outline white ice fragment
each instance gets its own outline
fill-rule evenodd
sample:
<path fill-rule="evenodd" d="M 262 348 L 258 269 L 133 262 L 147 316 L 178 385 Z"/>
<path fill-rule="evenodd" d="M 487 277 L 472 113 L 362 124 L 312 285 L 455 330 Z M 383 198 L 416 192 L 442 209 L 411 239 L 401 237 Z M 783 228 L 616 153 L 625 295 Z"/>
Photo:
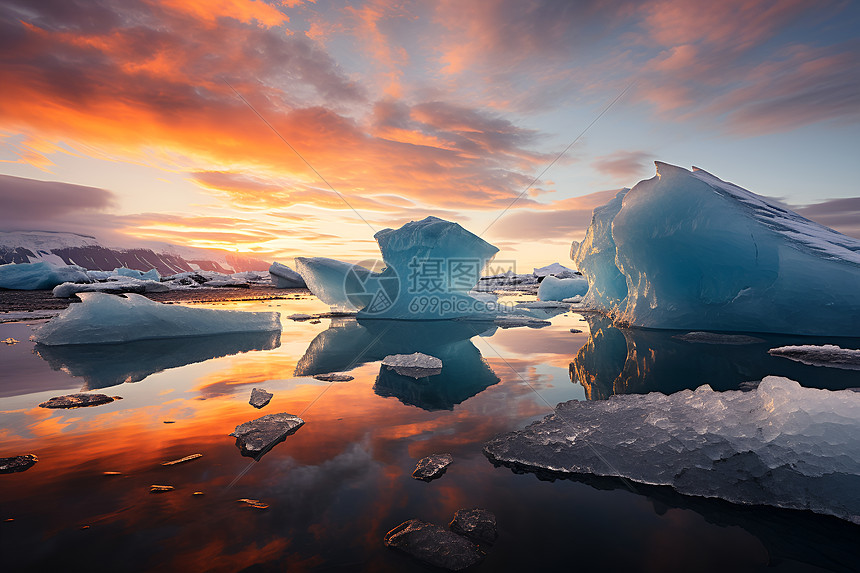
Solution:
<path fill-rule="evenodd" d="M 562 299 L 562 302 L 572 304 L 577 304 L 582 302 L 584 297 L 581 295 L 577 295 L 572 297 Z"/>
<path fill-rule="evenodd" d="M 428 376 L 432 376 L 440 373 L 443 365 L 442 361 L 438 358 L 418 352 L 411 354 L 399 354 L 386 356 L 382 361 L 383 366 L 393 370 L 398 374 L 415 378 L 420 378 Z"/>
<path fill-rule="evenodd" d="M 810 365 L 855 370 L 860 370 L 860 349 L 845 349 L 835 345 L 827 345 L 813 345 L 785 346 L 771 349 L 767 352 L 774 356 L 779 356 Z"/>
<path fill-rule="evenodd" d="M 158 303 L 138 294 L 127 294 L 119 296 L 95 292 L 77 294 L 84 302 L 71 305 L 56 317 L 36 330 L 33 338 L 38 344 L 53 345 L 116 343 L 138 340 L 248 332 L 268 332 L 280 330 L 280 320 L 278 312 L 249 312 L 196 308 Z"/>
<path fill-rule="evenodd" d="M 485 451 L 492 459 L 519 467 L 542 468 L 560 472 L 622 477 L 647 484 L 668 485 L 685 494 L 721 498 L 732 502 L 802 509 L 835 516 L 860 524 L 860 498 L 855 494 L 860 486 L 860 392 L 808 389 L 787 378 L 768 376 L 754 390 L 717 392 L 706 386 L 673 394 L 621 395 L 600 402 L 570 401 L 558 405 L 554 414 L 519 431 L 497 437 L 486 444 Z"/>
<path fill-rule="evenodd" d="M 699 169 L 694 172 L 657 161 L 657 176 L 619 193 L 612 201 L 594 210 L 592 223 L 574 258 L 591 285 L 583 303 L 586 308 L 601 310 L 620 323 L 649 328 L 851 336 L 860 335 L 860 242 L 771 203 L 757 195 Z M 809 280 L 824 286 L 809 297 Z"/>
<path fill-rule="evenodd" d="M 86 284 L 68 282 L 55 286 L 52 292 L 53 296 L 57 298 L 68 298 L 78 293 L 85 292 L 137 293 L 167 292 L 171 288 L 166 284 L 152 280 L 144 280 L 126 277 L 123 277 L 119 280 Z"/>

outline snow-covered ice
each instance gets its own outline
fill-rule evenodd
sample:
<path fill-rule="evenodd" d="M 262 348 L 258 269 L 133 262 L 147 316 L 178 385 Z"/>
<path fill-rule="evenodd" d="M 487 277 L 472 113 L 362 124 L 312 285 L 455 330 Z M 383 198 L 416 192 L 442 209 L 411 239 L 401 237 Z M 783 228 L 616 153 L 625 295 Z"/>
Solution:
<path fill-rule="evenodd" d="M 161 338 L 210 335 L 243 332 L 267 332 L 281 330 L 278 312 L 249 312 L 196 308 L 158 303 L 138 294 L 114 295 L 94 292 L 77 294 L 84 302 L 71 305 L 57 316 L 36 330 L 32 340 L 45 345 L 61 345 L 114 343 Z"/>
<path fill-rule="evenodd" d="M 492 460 L 516 466 L 565 473 L 616 476 L 652 485 L 669 485 L 683 494 L 720 498 L 741 504 L 762 504 L 825 513 L 860 524 L 860 398 L 860 392 L 808 389 L 787 378 L 768 376 L 753 391 L 714 392 L 708 385 L 667 395 L 659 393 L 618 396 L 598 402 L 570 401 L 558 405 L 554 413 L 522 430 L 496 437 L 485 445 L 485 452 Z"/>
<path fill-rule="evenodd" d="M 57 298 L 68 298 L 82 292 L 141 293 L 166 292 L 172 289 L 165 284 L 155 280 L 149 280 L 126 277 L 122 277 L 121 279 L 108 281 L 85 284 L 66 282 L 56 286 L 52 292 L 53 296 Z"/>
<path fill-rule="evenodd" d="M 304 288 L 306 285 L 300 274 L 293 270 L 287 266 L 277 262 L 273 262 L 269 269 L 271 281 L 276 288 Z"/>
<path fill-rule="evenodd" d="M 827 344 L 829 345 L 812 345 L 784 346 L 768 350 L 770 355 L 783 357 L 813 366 L 822 366 L 854 370 L 860 370 L 860 349 L 847 349 Z"/>
<path fill-rule="evenodd" d="M 326 258 L 296 258 L 296 267 L 311 291 L 324 302 L 340 310 L 358 310 L 358 317 L 431 320 L 477 316 L 491 316 L 497 313 L 496 303 L 474 298 L 468 294 L 478 282 L 483 269 L 499 249 L 456 224 L 434 217 L 428 217 L 420 221 L 413 221 L 398 229 L 384 229 L 375 234 L 386 268 L 378 273 L 361 266 Z"/>
<path fill-rule="evenodd" d="M 50 289 L 64 282 L 75 282 L 88 283 L 92 281 L 84 268 L 74 265 L 61 266 L 42 261 L 34 263 L 11 263 L 0 266 L 0 288 L 16 290 L 27 290 Z"/>
<path fill-rule="evenodd" d="M 650 328 L 784 333 L 814 335 L 855 336 L 860 334 L 860 241 L 808 220 L 761 197 L 699 169 L 691 171 L 657 161 L 657 176 L 619 193 L 612 201 L 594 210 L 593 222 L 575 255 L 576 264 L 591 284 L 583 306 L 601 310 L 621 323 Z"/>
<path fill-rule="evenodd" d="M 559 278 L 552 276 L 546 276 L 541 282 L 538 291 L 538 298 L 542 301 L 563 301 L 564 299 L 586 295 L 588 288 L 588 282 L 584 277 L 568 278 Z"/>

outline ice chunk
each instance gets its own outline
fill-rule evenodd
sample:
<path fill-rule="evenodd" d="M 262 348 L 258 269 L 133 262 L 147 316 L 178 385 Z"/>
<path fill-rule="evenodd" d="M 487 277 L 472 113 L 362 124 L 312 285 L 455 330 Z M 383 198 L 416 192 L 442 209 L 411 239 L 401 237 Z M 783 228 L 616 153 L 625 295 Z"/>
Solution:
<path fill-rule="evenodd" d="M 835 345 L 802 345 L 800 346 L 786 346 L 770 349 L 768 353 L 774 356 L 779 356 L 810 365 L 856 370 L 860 370 L 860 349 L 844 349 Z"/>
<path fill-rule="evenodd" d="M 770 203 L 763 198 L 701 170 L 689 170 L 657 162 L 657 177 L 641 182 L 628 192 L 621 192 L 612 202 L 595 210 L 592 225 L 576 254 L 576 263 L 592 285 L 584 302 L 591 308 L 602 310 L 621 323 L 650 328 L 759 332 L 846 336 L 860 335 L 860 242 Z M 810 280 L 817 285 L 815 296 L 810 298 Z"/>
<path fill-rule="evenodd" d="M 447 468 L 453 461 L 453 456 L 447 452 L 442 454 L 432 454 L 419 460 L 412 474 L 412 478 L 429 482 L 442 476 L 446 472 Z"/>
<path fill-rule="evenodd" d="M 494 514 L 486 509 L 478 508 L 470 509 L 458 509 L 455 513 L 453 520 L 449 524 L 449 529 L 453 532 L 470 538 L 477 542 L 492 545 L 496 540 L 498 535 L 497 533 L 496 518 Z"/>
<path fill-rule="evenodd" d="M 269 273 L 272 281 L 276 288 L 304 288 L 306 285 L 301 275 L 287 266 L 277 262 L 273 262 L 269 269 Z"/>
<path fill-rule="evenodd" d="M 248 312 L 195 308 L 157 303 L 137 294 L 129 294 L 118 296 L 95 293 L 79 293 L 82 303 L 72 305 L 36 331 L 33 338 L 38 344 L 53 345 L 114 343 L 161 338 L 208 335 L 243 332 L 267 332 L 280 330 L 280 320 L 278 312 Z"/>
<path fill-rule="evenodd" d="M 57 298 L 69 298 L 81 292 L 135 293 L 160 292 L 166 292 L 170 290 L 170 287 L 163 283 L 153 280 L 145 280 L 125 277 L 121 280 L 116 280 L 87 284 L 82 284 L 66 282 L 56 286 L 52 292 L 53 296 Z"/>
<path fill-rule="evenodd" d="M 413 221 L 396 230 L 384 229 L 375 234 L 386 267 L 380 272 L 357 265 L 324 258 L 296 258 L 296 267 L 311 291 L 323 301 L 339 310 L 358 310 L 361 317 L 430 320 L 461 317 L 490 316 L 498 313 L 496 302 L 476 299 L 468 294 L 477 283 L 483 268 L 499 250 L 455 223 L 432 217 L 428 217 L 420 221 Z"/>
<path fill-rule="evenodd" d="M 552 276 L 546 276 L 540 284 L 538 292 L 538 298 L 542 301 L 563 301 L 564 299 L 586 295 L 588 288 L 588 282 L 584 277 L 570 278 L 559 278 Z"/>
<path fill-rule="evenodd" d="M 557 405 L 556 412 L 520 431 L 500 436 L 485 444 L 485 453 L 493 460 L 520 468 L 544 469 L 564 473 L 618 476 L 647 484 L 668 485 L 685 494 L 720 498 L 741 504 L 762 504 L 825 513 L 860 524 L 860 428 L 860 392 L 806 389 L 790 379 L 766 376 L 754 391 L 714 392 L 708 385 L 667 396 L 659 393 L 619 396 L 600 402 L 571 401 Z"/>
<path fill-rule="evenodd" d="M 59 266 L 44 262 L 12 264 L 0 265 L 0 289 L 27 290 L 50 289 L 64 282 L 78 282 L 87 283 L 92 282 L 85 269 L 77 265 Z"/>
<path fill-rule="evenodd" d="M 259 409 L 265 406 L 269 403 L 273 396 L 273 394 L 268 392 L 264 389 L 253 388 L 250 396 L 249 403 L 252 406 Z"/>
<path fill-rule="evenodd" d="M 161 277 L 155 268 L 145 272 L 124 267 L 114 269 L 113 273 L 118 276 L 144 280 L 159 281 Z"/>
<path fill-rule="evenodd" d="M 441 359 L 421 353 L 417 352 L 409 355 L 404 354 L 390 355 L 385 357 L 382 361 L 382 365 L 394 370 L 398 374 L 415 378 L 420 378 L 428 376 L 432 376 L 441 373 L 443 364 Z"/>
<path fill-rule="evenodd" d="M 236 444 L 243 456 L 254 457 L 258 459 L 278 444 L 294 433 L 305 423 L 302 418 L 288 413 L 276 413 L 267 415 L 245 423 L 238 425 L 230 435 L 236 438 Z"/>

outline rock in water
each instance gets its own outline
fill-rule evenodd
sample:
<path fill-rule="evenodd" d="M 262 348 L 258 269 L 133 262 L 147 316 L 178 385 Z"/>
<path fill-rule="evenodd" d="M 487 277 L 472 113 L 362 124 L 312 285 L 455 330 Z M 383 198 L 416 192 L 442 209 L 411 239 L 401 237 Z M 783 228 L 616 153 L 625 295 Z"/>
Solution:
<path fill-rule="evenodd" d="M 32 454 L 27 454 L 18 456 L 4 458 L 0 458 L 0 474 L 16 473 L 25 471 L 37 463 L 38 459 L 36 455 Z"/>
<path fill-rule="evenodd" d="M 694 167 L 693 172 L 657 161 L 657 176 L 619 193 L 614 200 L 594 210 L 592 222 L 574 260 L 589 282 L 589 289 L 582 306 L 602 311 L 620 323 L 647 328 L 840 336 L 860 336 L 860 240 L 839 233 L 771 203 L 764 198 Z"/>
<path fill-rule="evenodd" d="M 519 431 L 497 437 L 486 444 L 484 452 L 493 460 L 520 469 L 543 469 L 562 473 L 618 476 L 653 485 L 668 485 L 685 494 L 720 498 L 736 503 L 769 505 L 828 514 L 860 524 L 860 398 L 860 392 L 806 389 L 790 379 L 770 376 L 750 391 L 714 392 L 708 385 L 671 394 L 623 395 L 595 402 L 571 401 L 557 405 L 555 413 Z"/>
<path fill-rule="evenodd" d="M 443 366 L 441 359 L 421 353 L 417 352 L 409 355 L 404 354 L 392 355 L 387 356 L 382 360 L 382 365 L 394 370 L 398 374 L 411 377 L 416 379 L 440 374 Z"/>
<path fill-rule="evenodd" d="M 785 346 L 771 349 L 767 352 L 771 355 L 783 357 L 809 365 L 855 370 L 860 370 L 860 349 L 844 349 L 835 345 L 802 345 L 800 346 Z"/>
<path fill-rule="evenodd" d="M 416 519 L 412 519 L 401 524 L 387 533 L 384 538 L 384 542 L 387 547 L 398 549 L 424 562 L 434 566 L 454 571 L 458 571 L 478 563 L 486 556 L 474 543 L 463 537 L 434 524 L 429 523 Z"/>
<path fill-rule="evenodd" d="M 449 525 L 450 530 L 457 534 L 466 536 L 480 543 L 493 544 L 497 538 L 497 534 L 496 519 L 494 514 L 486 509 L 475 508 L 473 509 L 460 509 L 455 512 L 454 518 Z"/>
<path fill-rule="evenodd" d="M 260 457 L 297 430 L 304 424 L 304 420 L 291 414 L 285 413 L 278 413 L 264 416 L 259 418 L 239 425 L 230 435 L 236 437 L 236 446 L 240 448 L 242 455 L 250 457 Z"/>
<path fill-rule="evenodd" d="M 433 454 L 420 460 L 417 464 L 412 476 L 414 478 L 429 482 L 442 476 L 445 472 L 447 468 L 453 461 L 453 456 L 446 453 L 444 454 Z"/>
<path fill-rule="evenodd" d="M 250 397 L 249 404 L 256 408 L 261 408 L 265 406 L 269 403 L 273 396 L 273 394 L 268 392 L 263 389 L 253 388 Z"/>
<path fill-rule="evenodd" d="M 66 408 L 64 409 L 94 406 L 112 402 L 117 398 L 101 394 L 94 394 L 79 393 L 54 397 L 38 405 L 39 407 L 52 409 L 61 408 Z"/>

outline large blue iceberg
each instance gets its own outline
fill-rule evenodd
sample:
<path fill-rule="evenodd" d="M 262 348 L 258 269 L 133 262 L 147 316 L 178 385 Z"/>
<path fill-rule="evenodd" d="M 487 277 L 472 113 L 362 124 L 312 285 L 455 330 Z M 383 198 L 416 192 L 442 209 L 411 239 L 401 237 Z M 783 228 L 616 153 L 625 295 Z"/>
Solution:
<path fill-rule="evenodd" d="M 325 258 L 296 258 L 296 268 L 313 294 L 338 310 L 356 310 L 359 317 L 375 318 L 432 320 L 495 315 L 495 301 L 470 296 L 469 292 L 479 281 L 482 270 L 499 249 L 456 224 L 434 217 L 411 222 L 398 229 L 384 229 L 375 234 L 386 267 L 379 273 L 362 266 Z"/>
<path fill-rule="evenodd" d="M 761 197 L 699 169 L 691 171 L 657 161 L 657 176 L 619 193 L 612 201 L 594 210 L 593 222 L 573 259 L 590 284 L 582 306 L 602 311 L 621 324 L 651 328 L 785 333 L 810 335 L 859 336 L 860 328 L 860 240 L 848 237 L 771 203 Z"/>
<path fill-rule="evenodd" d="M 77 295 L 83 302 L 79 304 L 72 304 L 49 322 L 38 328 L 32 338 L 35 342 L 48 346 L 63 345 L 114 343 L 176 337 L 213 335 L 246 332 L 271 332 L 280 330 L 280 315 L 276 312 L 249 312 L 186 307 L 155 302 L 141 295 L 130 293 L 120 296 L 96 292 L 83 292 Z"/>
<path fill-rule="evenodd" d="M 0 265 L 0 288 L 19 290 L 27 290 L 50 289 L 64 282 L 81 283 L 91 283 L 92 279 L 87 274 L 86 269 L 75 265 L 59 266 L 43 261 L 32 263 L 13 263 Z"/>

